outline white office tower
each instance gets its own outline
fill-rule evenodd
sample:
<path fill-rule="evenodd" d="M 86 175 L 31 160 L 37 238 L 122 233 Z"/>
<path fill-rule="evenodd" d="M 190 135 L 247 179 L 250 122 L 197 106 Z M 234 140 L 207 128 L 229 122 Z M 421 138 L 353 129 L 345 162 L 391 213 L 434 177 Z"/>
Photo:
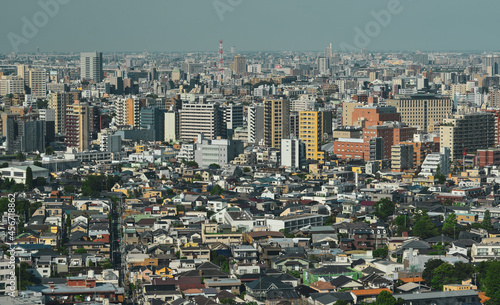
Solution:
<path fill-rule="evenodd" d="M 97 83 L 101 82 L 104 78 L 102 52 L 81 52 L 80 62 L 81 74 L 81 79 L 92 80 Z"/>
<path fill-rule="evenodd" d="M 439 173 L 447 176 L 450 171 L 450 149 L 446 147 L 441 147 L 440 153 L 432 153 L 427 155 L 421 167 L 420 175 L 425 176 L 432 176 L 436 174 L 439 166 Z"/>
<path fill-rule="evenodd" d="M 281 165 L 285 167 L 300 168 L 306 164 L 306 144 L 299 139 L 281 139 Z"/>

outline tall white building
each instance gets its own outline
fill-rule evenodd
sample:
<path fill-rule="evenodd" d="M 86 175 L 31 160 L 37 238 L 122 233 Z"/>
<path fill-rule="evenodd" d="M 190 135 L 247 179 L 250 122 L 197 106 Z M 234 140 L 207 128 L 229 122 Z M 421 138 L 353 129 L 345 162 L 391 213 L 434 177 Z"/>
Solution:
<path fill-rule="evenodd" d="M 291 167 L 300 168 L 306 164 L 306 144 L 302 140 L 298 139 L 281 139 L 281 165 L 287 167 Z"/>
<path fill-rule="evenodd" d="M 223 113 L 217 103 L 184 103 L 182 109 L 180 116 L 180 138 L 184 140 L 193 140 L 197 138 L 199 134 L 203 134 L 208 139 L 215 139 L 218 137 L 225 137 L 226 131 L 223 125 Z"/>
<path fill-rule="evenodd" d="M 104 78 L 103 67 L 102 52 L 82 52 L 80 59 L 81 79 L 92 80 L 96 82 L 101 82 Z"/>
<path fill-rule="evenodd" d="M 440 174 L 447 176 L 450 171 L 451 158 L 450 149 L 446 147 L 441 147 L 440 152 L 438 153 L 432 153 L 427 155 L 423 163 L 422 163 L 420 175 L 425 176 L 432 176 L 436 174 L 439 165 L 439 170 Z"/>
<path fill-rule="evenodd" d="M 321 74 L 330 74 L 329 63 L 329 58 L 323 57 L 319 57 L 317 61 L 318 65 L 318 72 Z"/>
<path fill-rule="evenodd" d="M 170 142 L 168 141 L 170 141 L 174 142 L 178 140 L 179 132 L 179 117 L 178 112 L 172 112 L 174 111 L 170 112 L 165 112 L 164 115 L 164 141 Z"/>
<path fill-rule="evenodd" d="M 257 144 L 264 139 L 264 108 L 261 106 L 256 106 L 248 108 L 248 120 L 247 118 L 248 126 L 248 143 L 253 143 Z"/>

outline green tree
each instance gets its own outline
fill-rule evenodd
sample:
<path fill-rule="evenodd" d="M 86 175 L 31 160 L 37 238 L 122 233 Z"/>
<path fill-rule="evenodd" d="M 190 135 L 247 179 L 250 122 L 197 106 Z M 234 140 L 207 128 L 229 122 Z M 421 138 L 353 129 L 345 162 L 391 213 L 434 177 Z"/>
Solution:
<path fill-rule="evenodd" d="M 38 100 L 37 103 L 37 108 L 40 109 L 47 109 L 48 105 L 48 100 Z"/>
<path fill-rule="evenodd" d="M 349 305 L 349 303 L 347 301 L 343 300 L 339 300 L 335 302 L 334 305 Z"/>
<path fill-rule="evenodd" d="M 33 174 L 31 167 L 28 166 L 26 170 L 26 174 L 25 185 L 27 190 L 29 191 L 33 190 L 34 187 Z"/>
<path fill-rule="evenodd" d="M 48 155 L 53 155 L 55 153 L 52 147 L 51 146 L 47 146 L 45 150 L 45 154 Z"/>
<path fill-rule="evenodd" d="M 16 160 L 20 161 L 21 162 L 26 160 L 26 156 L 20 151 L 16 154 Z"/>
<path fill-rule="evenodd" d="M 236 303 L 234 299 L 230 298 L 224 298 L 220 299 L 220 304 L 224 304 L 231 305 Z"/>
<path fill-rule="evenodd" d="M 103 269 L 112 269 L 113 267 L 113 266 L 109 259 L 106 259 L 102 261 L 101 260 L 100 264 Z"/>
<path fill-rule="evenodd" d="M 185 210 L 185 206 L 181 204 L 179 205 L 177 205 L 176 208 L 177 213 L 182 212 L 186 211 Z"/>
<path fill-rule="evenodd" d="M 375 203 L 375 215 L 380 218 L 380 219 L 385 220 L 390 216 L 394 214 L 395 210 L 395 205 L 391 200 L 387 198 L 383 198 Z"/>
<path fill-rule="evenodd" d="M 486 210 L 484 214 L 483 220 L 482 222 L 482 226 L 485 230 L 489 231 L 493 229 L 491 221 L 491 214 L 489 210 Z"/>
<path fill-rule="evenodd" d="M 454 283 L 458 281 L 458 280 L 455 276 L 455 271 L 453 265 L 452 265 L 448 263 L 443 263 L 433 271 L 433 276 L 431 282 L 431 287 L 437 290 L 438 290 L 442 291 L 443 285 Z"/>
<path fill-rule="evenodd" d="M 17 284 L 19 285 L 21 290 L 26 290 L 26 286 L 34 285 L 35 277 L 32 273 L 27 270 L 31 268 L 31 267 L 28 263 L 24 262 L 23 261 L 20 265 L 15 267 L 15 273 L 16 275 L 20 275 L 20 283 Z"/>
<path fill-rule="evenodd" d="M 409 217 L 406 215 L 400 215 L 396 217 L 394 222 L 397 227 L 396 231 L 396 235 L 401 237 L 403 232 L 408 232 L 410 231 L 409 226 Z"/>
<path fill-rule="evenodd" d="M 425 208 L 415 215 L 415 222 L 413 232 L 413 234 L 423 239 L 425 239 L 439 235 L 438 234 L 438 230 L 434 224 L 432 223 L 431 219 L 428 215 L 428 214 Z"/>
<path fill-rule="evenodd" d="M 43 167 L 43 164 L 39 161 L 34 161 L 34 166 Z"/>
<path fill-rule="evenodd" d="M 209 168 L 214 169 L 219 169 L 221 168 L 219 164 L 213 163 L 209 165 Z"/>
<path fill-rule="evenodd" d="M 185 162 L 186 165 L 193 168 L 198 168 L 199 166 L 197 162 L 193 161 L 192 161 Z"/>
<path fill-rule="evenodd" d="M 211 195 L 220 195 L 224 193 L 224 191 L 220 186 L 216 184 L 217 185 L 214 185 L 210 192 Z"/>
<path fill-rule="evenodd" d="M 449 214 L 444 223 L 442 230 L 443 234 L 447 235 L 448 236 L 453 236 L 457 227 L 458 221 L 457 223 L 457 218 L 455 213 L 450 213 L 452 214 Z"/>
<path fill-rule="evenodd" d="M 64 188 L 64 192 L 67 193 L 74 193 L 78 190 L 77 189 L 75 186 L 71 185 L 66 185 Z"/>
<path fill-rule="evenodd" d="M 109 191 L 112 189 L 115 184 L 121 181 L 121 180 L 120 176 L 116 175 L 108 175 L 106 178 L 106 190 Z"/>
<path fill-rule="evenodd" d="M 405 303 L 404 302 L 401 298 L 397 299 L 388 291 L 384 290 L 377 296 L 375 303 L 373 304 L 378 305 L 402 305 Z"/>
<path fill-rule="evenodd" d="M 86 254 L 87 252 L 88 251 L 84 248 L 79 248 L 75 250 L 74 253 L 77 254 Z"/>
<path fill-rule="evenodd" d="M 498 276 L 500 273 L 500 261 L 489 261 L 482 265 L 484 273 L 479 273 L 482 278 L 483 289 L 488 297 L 490 297 L 493 301 L 500 302 L 500 277 Z"/>
<path fill-rule="evenodd" d="M 383 258 L 387 257 L 388 253 L 388 248 L 386 247 L 382 248 L 376 249 L 373 251 L 373 255 L 374 257 Z"/>
<path fill-rule="evenodd" d="M 433 275 L 433 270 L 437 268 L 442 264 L 445 262 L 440 259 L 430 259 L 425 263 L 423 272 L 422 273 L 422 277 L 428 286 L 429 284 L 430 286 Z"/>
<path fill-rule="evenodd" d="M 102 175 L 88 175 L 83 182 L 82 187 L 82 195 L 84 196 L 95 197 L 99 196 L 100 192 L 105 189 L 107 181 L 107 180 L 106 176 Z"/>
<path fill-rule="evenodd" d="M 244 167 L 243 170 L 244 173 L 249 173 L 251 170 L 252 169 L 248 167 Z"/>

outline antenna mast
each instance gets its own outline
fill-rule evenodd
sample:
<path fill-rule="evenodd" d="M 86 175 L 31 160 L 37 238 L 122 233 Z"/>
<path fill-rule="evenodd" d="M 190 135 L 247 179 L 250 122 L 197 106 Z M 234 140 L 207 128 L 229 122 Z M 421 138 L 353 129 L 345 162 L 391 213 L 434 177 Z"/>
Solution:
<path fill-rule="evenodd" d="M 223 55 L 223 40 L 220 40 L 219 51 L 219 72 L 222 72 L 223 68 L 223 60 L 224 62 Z"/>

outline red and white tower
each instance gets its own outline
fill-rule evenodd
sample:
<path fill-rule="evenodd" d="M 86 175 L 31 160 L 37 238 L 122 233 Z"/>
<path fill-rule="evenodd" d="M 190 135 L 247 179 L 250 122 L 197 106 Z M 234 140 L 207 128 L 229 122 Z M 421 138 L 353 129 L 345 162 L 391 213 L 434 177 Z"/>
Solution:
<path fill-rule="evenodd" d="M 223 60 L 224 62 L 223 55 L 223 40 L 220 40 L 219 53 L 219 71 L 220 73 L 223 69 Z"/>

